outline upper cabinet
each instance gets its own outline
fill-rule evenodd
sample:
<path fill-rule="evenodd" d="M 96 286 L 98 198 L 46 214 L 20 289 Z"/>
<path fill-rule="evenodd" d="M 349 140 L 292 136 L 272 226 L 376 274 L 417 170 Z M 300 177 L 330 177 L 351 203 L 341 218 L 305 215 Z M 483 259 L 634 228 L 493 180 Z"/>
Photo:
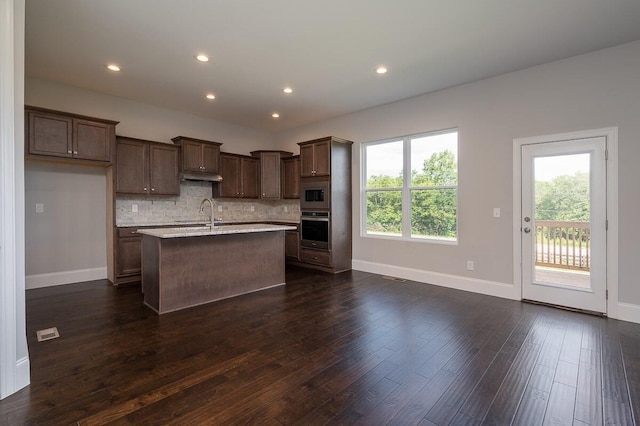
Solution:
<path fill-rule="evenodd" d="M 192 173 L 206 175 L 215 175 L 220 174 L 220 147 L 221 143 L 190 138 L 183 136 L 179 136 L 171 140 L 181 147 L 181 168 L 182 172 Z"/>
<path fill-rule="evenodd" d="M 300 147 L 301 169 L 301 177 L 326 176 L 330 174 L 331 154 L 331 137 L 299 143 Z"/>
<path fill-rule="evenodd" d="M 256 158 L 236 154 L 220 153 L 220 173 L 224 179 L 214 187 L 214 191 L 217 197 L 230 198 L 258 198 L 259 194 L 258 188 L 259 178 L 259 160 Z"/>
<path fill-rule="evenodd" d="M 298 199 L 300 196 L 299 192 L 300 176 L 300 156 L 292 156 L 281 160 L 281 176 L 282 198 L 285 199 Z"/>
<path fill-rule="evenodd" d="M 178 162 L 179 158 L 179 147 L 174 145 L 123 137 L 117 137 L 116 150 L 116 192 L 126 194 L 139 194 L 164 196 L 173 195 L 179 195 L 180 189 Z"/>
<path fill-rule="evenodd" d="M 104 165 L 109 165 L 112 161 L 112 148 L 114 143 L 116 122 L 112 121 L 49 110 L 41 108 L 26 106 L 25 111 L 26 137 L 26 158 L 67 160 Z"/>
<path fill-rule="evenodd" d="M 260 159 L 260 187 L 259 198 L 264 199 L 281 199 L 281 159 L 284 157 L 290 157 L 293 153 L 284 151 L 252 151 L 251 155 Z"/>

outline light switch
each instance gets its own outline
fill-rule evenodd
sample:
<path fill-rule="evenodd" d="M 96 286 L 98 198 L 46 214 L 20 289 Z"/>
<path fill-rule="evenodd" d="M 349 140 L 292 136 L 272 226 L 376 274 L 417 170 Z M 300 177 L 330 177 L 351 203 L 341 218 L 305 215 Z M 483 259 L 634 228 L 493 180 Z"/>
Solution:
<path fill-rule="evenodd" d="M 224 211 L 223 210 L 222 206 L 220 205 L 217 206 L 217 211 L 220 212 Z"/>
<path fill-rule="evenodd" d="M 137 213 L 138 211 L 138 206 L 137 204 L 133 204 L 132 207 L 132 211 L 133 213 Z"/>
<path fill-rule="evenodd" d="M 493 216 L 494 218 L 498 218 L 502 215 L 501 214 L 500 208 L 494 208 L 493 211 Z"/>
<path fill-rule="evenodd" d="M 253 212 L 255 211 L 255 209 L 253 205 L 250 207 L 250 211 Z"/>
<path fill-rule="evenodd" d="M 36 213 L 43 213 L 44 211 L 44 204 L 42 203 L 35 203 Z"/>

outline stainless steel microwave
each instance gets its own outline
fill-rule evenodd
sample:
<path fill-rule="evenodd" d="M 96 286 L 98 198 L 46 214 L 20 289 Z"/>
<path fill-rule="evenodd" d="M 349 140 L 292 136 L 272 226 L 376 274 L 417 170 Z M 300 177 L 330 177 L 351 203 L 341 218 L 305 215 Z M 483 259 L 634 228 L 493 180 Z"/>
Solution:
<path fill-rule="evenodd" d="M 328 180 L 322 181 L 307 181 L 303 180 L 300 185 L 301 189 L 300 196 L 300 204 L 301 210 L 310 209 L 329 209 L 330 205 L 330 189 Z"/>

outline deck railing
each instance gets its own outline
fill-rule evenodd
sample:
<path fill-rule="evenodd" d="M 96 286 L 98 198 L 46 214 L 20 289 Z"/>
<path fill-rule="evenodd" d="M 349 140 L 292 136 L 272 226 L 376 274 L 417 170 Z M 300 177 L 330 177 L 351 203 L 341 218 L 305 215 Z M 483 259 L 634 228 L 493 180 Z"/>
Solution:
<path fill-rule="evenodd" d="M 567 269 L 588 271 L 590 267 L 590 222 L 556 221 L 536 220 L 536 240 L 535 261 L 536 265 Z"/>

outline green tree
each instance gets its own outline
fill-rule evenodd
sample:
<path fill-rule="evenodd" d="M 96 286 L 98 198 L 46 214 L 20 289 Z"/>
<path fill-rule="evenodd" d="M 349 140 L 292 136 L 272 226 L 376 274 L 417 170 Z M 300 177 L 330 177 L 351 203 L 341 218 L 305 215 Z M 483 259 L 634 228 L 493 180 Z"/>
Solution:
<path fill-rule="evenodd" d="M 566 175 L 555 177 L 551 182 L 540 182 L 536 181 L 536 218 L 540 220 L 581 221 L 590 221 L 590 212 L 589 205 L 590 201 L 589 184 L 589 174 L 585 172 L 577 172 L 573 175 Z"/>
<path fill-rule="evenodd" d="M 424 160 L 421 171 L 411 170 L 411 181 L 412 187 L 428 187 L 424 189 L 411 189 L 411 231 L 413 235 L 445 237 L 454 238 L 456 234 L 456 189 L 428 188 L 457 184 L 457 173 L 454 153 L 447 151 L 434 153 L 429 159 Z M 378 232 L 398 234 L 402 234 L 402 190 L 389 190 L 385 191 L 367 191 L 367 231 L 372 232 Z M 403 184 L 403 178 L 401 174 L 395 177 L 383 175 L 371 176 L 367 181 L 367 188 L 401 188 Z"/>
<path fill-rule="evenodd" d="M 411 206 L 411 229 L 412 235 L 432 236 L 455 238 L 457 229 L 456 208 L 457 190 L 433 188 L 434 189 L 412 189 L 411 194 L 412 201 Z M 412 187 L 435 187 L 457 184 L 457 170 L 455 156 L 451 151 L 446 150 L 432 154 L 430 158 L 424 161 L 421 173 L 412 169 Z"/>

